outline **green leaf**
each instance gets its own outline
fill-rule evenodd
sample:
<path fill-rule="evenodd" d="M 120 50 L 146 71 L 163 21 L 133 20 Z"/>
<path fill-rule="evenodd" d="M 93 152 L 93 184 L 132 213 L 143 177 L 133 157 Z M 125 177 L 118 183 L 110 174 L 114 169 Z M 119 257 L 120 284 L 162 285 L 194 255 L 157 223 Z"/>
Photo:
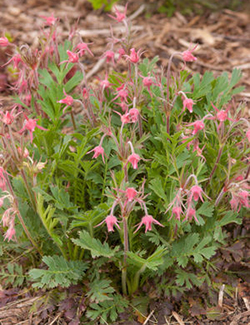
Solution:
<path fill-rule="evenodd" d="M 115 255 L 119 248 L 118 246 L 113 249 L 111 249 L 107 243 L 102 244 L 99 239 L 92 238 L 88 232 L 84 230 L 80 232 L 80 238 L 78 239 L 71 239 L 74 243 L 82 248 L 90 250 L 93 258 L 101 256 L 107 257 L 109 258 L 115 256 Z"/>
<path fill-rule="evenodd" d="M 87 263 L 80 261 L 69 261 L 65 260 L 62 256 L 44 256 L 42 260 L 46 264 L 48 268 L 47 270 L 41 269 L 33 269 L 29 271 L 29 275 L 34 282 L 32 286 L 36 288 L 42 288 L 46 286 L 48 288 L 54 288 L 60 285 L 62 287 L 68 287 L 72 284 L 77 284 L 81 279 L 85 273 L 84 272 L 87 268 Z"/>
<path fill-rule="evenodd" d="M 166 199 L 166 195 L 164 190 L 162 186 L 162 183 L 160 178 L 155 179 L 151 180 L 149 187 L 150 188 L 154 191 L 157 196 L 161 198 L 165 201 Z"/>
<path fill-rule="evenodd" d="M 156 271 L 158 266 L 162 264 L 163 262 L 163 257 L 165 253 L 166 255 L 166 248 L 161 246 L 157 248 L 155 252 L 146 259 L 143 258 L 132 252 L 131 251 L 127 253 L 128 255 L 128 260 L 133 264 L 141 268 L 142 267 L 150 269 L 154 271 Z"/>
<path fill-rule="evenodd" d="M 98 303 L 107 300 L 112 300 L 112 297 L 108 295 L 112 293 L 116 290 L 111 286 L 110 287 L 111 280 L 102 279 L 104 280 L 102 280 L 96 279 L 94 282 L 90 283 L 90 289 L 87 293 L 87 296 L 91 298 L 89 299 L 93 302 L 97 302 Z"/>
<path fill-rule="evenodd" d="M 112 300 L 106 300 L 97 304 L 96 303 L 90 304 L 90 307 L 87 312 L 87 316 L 91 319 L 97 321 L 95 320 L 99 319 L 98 323 L 103 324 L 107 324 L 108 321 L 112 321 L 108 324 L 112 324 L 117 320 L 118 316 L 118 314 L 123 312 L 128 306 L 129 303 L 128 300 L 117 294 L 112 296 Z"/>
<path fill-rule="evenodd" d="M 213 73 L 209 71 L 206 71 L 202 78 L 201 83 L 200 80 L 200 74 L 195 74 L 192 79 L 194 80 L 194 85 L 195 85 L 192 97 L 195 100 L 200 98 L 204 96 L 211 91 L 212 87 L 211 83 L 214 79 Z"/>
<path fill-rule="evenodd" d="M 213 216 L 214 207 L 215 206 L 208 202 L 204 202 L 206 203 L 203 203 L 201 207 L 196 211 L 196 215 L 199 216 L 201 215 L 210 218 Z"/>
<path fill-rule="evenodd" d="M 195 262 L 197 263 L 201 263 L 205 257 L 206 258 L 208 259 L 214 254 L 217 247 L 213 245 L 211 246 L 206 247 L 211 240 L 211 236 L 207 236 L 200 241 L 200 235 L 197 233 L 192 233 L 187 236 L 182 238 L 177 242 L 174 243 L 173 246 L 171 254 L 172 257 L 177 259 L 178 265 L 182 267 L 186 267 L 190 258 L 193 257 Z"/>
<path fill-rule="evenodd" d="M 203 282 L 203 280 L 199 279 L 196 274 L 193 274 L 181 269 L 177 269 L 176 272 L 177 273 L 176 282 L 179 286 L 184 286 L 188 289 L 194 288 L 193 287 L 193 285 L 195 285 L 199 287 Z"/>
<path fill-rule="evenodd" d="M 224 217 L 220 220 L 216 222 L 216 226 L 218 227 L 222 227 L 228 224 L 233 223 L 240 224 L 242 223 L 242 219 L 240 218 L 238 213 L 233 211 L 229 211 L 225 213 Z"/>
<path fill-rule="evenodd" d="M 20 265 L 16 263 L 9 263 L 8 262 L 7 267 L 2 267 L 0 270 L 0 277 L 2 284 L 8 285 L 6 284 L 11 284 L 12 287 L 18 287 L 22 286 L 26 278 L 26 277 L 23 270 L 22 265 Z"/>

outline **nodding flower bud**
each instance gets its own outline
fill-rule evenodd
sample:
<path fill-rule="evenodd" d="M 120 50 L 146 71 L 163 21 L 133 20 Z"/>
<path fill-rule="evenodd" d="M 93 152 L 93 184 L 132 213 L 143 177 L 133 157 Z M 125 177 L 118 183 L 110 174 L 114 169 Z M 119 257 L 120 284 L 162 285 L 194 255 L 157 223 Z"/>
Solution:
<path fill-rule="evenodd" d="M 120 226 L 119 226 L 117 218 L 112 214 L 109 215 L 99 224 L 94 227 L 97 227 L 101 225 L 105 222 L 107 226 L 108 232 L 113 232 L 114 230 L 113 226 L 114 227 L 115 226 L 120 229 Z"/>
<path fill-rule="evenodd" d="M 194 126 L 194 130 L 192 131 L 192 135 L 195 135 L 196 134 L 201 130 L 205 128 L 205 125 L 202 120 L 197 120 L 199 121 L 196 121 L 188 125 L 189 126 Z"/>
<path fill-rule="evenodd" d="M 197 58 L 196 57 L 192 55 L 192 52 L 196 49 L 198 45 L 196 45 L 193 49 L 189 49 L 183 52 L 182 53 L 182 57 L 183 61 L 188 62 L 192 62 L 197 60 Z"/>
<path fill-rule="evenodd" d="M 187 108 L 190 113 L 194 112 L 193 111 L 193 109 L 194 101 L 193 100 L 189 98 L 185 98 L 183 101 L 183 111 Z"/>
<path fill-rule="evenodd" d="M 111 18 L 117 21 L 117 22 L 121 22 L 126 19 L 127 5 L 126 3 L 125 9 L 123 13 L 118 10 L 116 6 L 115 8 L 114 6 L 115 14 L 117 16 L 107 15 Z"/>
<path fill-rule="evenodd" d="M 1 37 L 0 40 L 0 47 L 6 47 L 10 44 L 8 39 L 5 37 Z"/>
<path fill-rule="evenodd" d="M 42 17 L 45 21 L 45 25 L 50 26 L 56 25 L 55 24 L 57 20 L 58 19 L 54 17 L 53 13 L 52 12 L 51 16 L 47 17 L 45 16 L 41 16 L 41 19 Z"/>
<path fill-rule="evenodd" d="M 131 154 L 128 158 L 128 163 L 129 161 L 132 165 L 133 169 L 137 169 L 138 167 L 138 163 L 140 160 L 141 159 L 139 155 L 135 153 Z"/>
<path fill-rule="evenodd" d="M 23 148 L 19 147 L 17 149 L 18 153 L 20 156 L 21 157 L 27 158 L 29 156 L 29 152 L 27 148 L 21 149 Z"/>
<path fill-rule="evenodd" d="M 87 152 L 87 154 L 92 153 L 90 152 L 94 152 L 94 154 L 92 158 L 97 158 L 100 154 L 102 157 L 103 163 L 105 163 L 104 156 L 104 151 L 103 147 L 99 145 L 100 146 L 97 146 L 93 149 Z"/>
<path fill-rule="evenodd" d="M 130 188 L 127 188 L 125 192 L 126 194 L 126 196 L 128 200 L 128 202 L 130 202 L 135 198 L 138 193 L 133 187 L 128 187 Z"/>
<path fill-rule="evenodd" d="M 145 225 L 145 234 L 149 229 L 149 231 L 152 230 L 152 224 L 154 224 L 158 225 L 162 227 L 164 227 L 164 226 L 150 215 L 145 215 L 142 219 L 134 233 L 135 233 L 143 226 L 141 225 Z"/>
<path fill-rule="evenodd" d="M 250 129 L 246 132 L 246 136 L 249 142 L 250 142 Z"/>

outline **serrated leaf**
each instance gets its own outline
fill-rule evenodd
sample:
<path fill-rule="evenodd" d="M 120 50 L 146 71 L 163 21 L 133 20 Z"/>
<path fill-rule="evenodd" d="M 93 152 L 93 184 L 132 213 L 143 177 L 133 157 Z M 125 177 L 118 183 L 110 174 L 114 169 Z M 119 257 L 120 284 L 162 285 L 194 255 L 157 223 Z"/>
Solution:
<path fill-rule="evenodd" d="M 166 248 L 162 247 L 158 247 L 155 252 L 146 259 L 143 258 L 132 252 L 131 251 L 127 253 L 128 255 L 128 260 L 133 264 L 141 268 L 143 266 L 154 271 L 158 268 L 157 267 L 163 263 L 163 257 L 166 252 Z"/>
<path fill-rule="evenodd" d="M 80 238 L 78 239 L 71 239 L 74 243 L 82 248 L 90 250 L 93 258 L 101 256 L 108 257 L 108 258 L 113 257 L 118 250 L 119 248 L 118 246 L 113 249 L 111 249 L 107 243 L 102 244 L 99 239 L 92 238 L 88 232 L 84 230 L 80 232 Z"/>
<path fill-rule="evenodd" d="M 112 298 L 109 294 L 113 293 L 116 290 L 109 284 L 111 284 L 111 280 L 107 280 L 105 279 L 101 280 L 97 279 L 95 281 L 90 284 L 90 289 L 87 293 L 87 296 L 91 298 L 89 299 L 93 302 L 97 302 L 98 303 L 107 300 L 112 300 Z"/>
<path fill-rule="evenodd" d="M 222 227 L 228 224 L 233 223 L 240 224 L 242 223 L 242 219 L 239 216 L 237 212 L 232 211 L 228 211 L 221 220 L 217 221 L 216 226 L 218 227 Z"/>
<path fill-rule="evenodd" d="M 150 188 L 154 191 L 157 196 L 161 198 L 165 201 L 166 199 L 166 195 L 164 190 L 162 186 L 162 183 L 160 178 L 155 179 L 151 180 L 149 187 Z"/>
<path fill-rule="evenodd" d="M 87 311 L 87 317 L 93 320 L 97 320 L 98 319 L 101 324 L 106 324 L 109 320 L 109 318 L 112 322 L 111 324 L 115 322 L 117 318 L 119 313 L 123 312 L 126 307 L 127 309 L 129 302 L 125 299 L 119 295 L 118 296 L 117 294 L 112 296 L 112 300 L 106 300 L 98 304 L 94 303 L 90 304 L 90 308 Z"/>
<path fill-rule="evenodd" d="M 72 284 L 76 284 L 83 276 L 84 272 L 87 268 L 87 263 L 80 261 L 69 261 L 65 260 L 62 256 L 44 256 L 42 260 L 46 264 L 48 268 L 47 270 L 41 269 L 33 269 L 29 271 L 30 278 L 33 282 L 34 280 L 33 287 L 41 288 L 45 286 L 49 288 L 54 288 L 60 285 L 62 287 L 68 287 Z"/>
<path fill-rule="evenodd" d="M 206 216 L 206 217 L 211 218 L 213 215 L 214 207 L 215 206 L 208 202 L 204 202 L 206 203 L 203 203 L 201 207 L 196 211 L 196 213 L 199 217 L 199 215 Z"/>

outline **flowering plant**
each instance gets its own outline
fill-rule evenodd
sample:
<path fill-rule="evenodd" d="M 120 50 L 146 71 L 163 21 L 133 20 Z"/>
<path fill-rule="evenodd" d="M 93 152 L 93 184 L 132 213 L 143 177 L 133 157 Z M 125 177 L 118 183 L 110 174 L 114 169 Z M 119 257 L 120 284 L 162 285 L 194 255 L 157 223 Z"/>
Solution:
<path fill-rule="evenodd" d="M 208 72 L 202 77 L 198 74 L 191 76 L 183 68 L 178 75 L 171 75 L 171 66 L 175 56 L 187 64 L 198 59 L 194 55 L 196 46 L 182 52 L 176 52 L 170 57 L 166 73 L 157 67 L 158 57 L 150 61 L 141 50 L 132 48 L 130 22 L 126 15 L 116 10 L 114 20 L 125 25 L 125 34 L 120 39 L 112 37 L 101 59 L 105 59 L 107 64 L 105 78 L 94 84 L 88 78 L 81 57 L 88 55 L 92 56 L 91 44 L 85 43 L 76 32 L 70 35 L 69 39 L 58 45 L 57 36 L 58 20 L 54 17 L 44 17 L 48 27 L 44 30 L 43 47 L 35 51 L 27 47 L 15 48 L 15 53 L 9 63 L 14 63 L 16 71 L 14 87 L 17 93 L 15 106 L 1 112 L 2 130 L 1 134 L 3 162 L 0 171 L 2 222 L 2 236 L 4 240 L 21 242 L 19 249 L 32 251 L 38 266 L 41 258 L 48 269 L 31 268 L 26 281 L 31 281 L 34 287 L 67 287 L 76 283 L 84 283 L 82 290 L 87 294 L 90 304 L 86 317 L 93 319 L 100 317 L 104 310 L 116 310 L 113 314 L 105 313 L 102 322 L 110 317 L 113 321 L 127 304 L 127 300 L 122 297 L 139 293 L 139 288 L 150 279 L 173 274 L 175 289 L 182 286 L 186 290 L 207 281 L 207 274 L 203 271 L 203 264 L 215 254 L 217 248 L 225 242 L 226 236 L 222 228 L 229 223 L 240 223 L 249 204 L 249 141 L 250 125 L 243 115 L 243 106 L 234 111 L 229 104 L 231 97 L 242 89 L 235 87 L 240 78 L 240 72 L 234 69 L 230 81 L 226 73 L 216 79 Z M 189 263 L 193 263 L 200 276 L 184 272 Z M 126 67 L 126 73 L 119 72 L 119 63 Z M 1 46 L 7 45 L 3 36 Z"/>

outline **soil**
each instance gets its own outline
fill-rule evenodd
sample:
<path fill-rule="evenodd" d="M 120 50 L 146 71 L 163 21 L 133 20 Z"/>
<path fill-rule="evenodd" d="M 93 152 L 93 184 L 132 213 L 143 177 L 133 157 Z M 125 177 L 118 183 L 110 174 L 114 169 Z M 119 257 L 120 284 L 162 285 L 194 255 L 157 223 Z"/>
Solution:
<path fill-rule="evenodd" d="M 145 50 L 144 57 L 152 58 L 156 55 L 160 56 L 159 65 L 166 69 L 170 55 L 175 51 L 184 51 L 192 44 L 199 44 L 195 54 L 198 60 L 185 67 L 192 73 L 198 72 L 202 74 L 209 69 L 217 76 L 226 71 L 230 76 L 234 68 L 241 69 L 242 73 L 241 85 L 245 86 L 245 90 L 237 95 L 233 104 L 234 109 L 240 101 L 245 104 L 245 116 L 250 117 L 250 4 L 246 3 L 243 11 L 237 12 L 226 9 L 219 12 L 206 12 L 202 15 L 194 15 L 187 17 L 177 12 L 169 19 L 166 14 L 152 13 L 156 1 L 133 1 L 128 7 L 128 16 L 132 15 L 133 20 L 134 36 L 133 46 L 137 49 Z M 27 44 L 32 47 L 38 46 L 39 42 L 38 36 L 44 20 L 41 16 L 48 16 L 52 13 L 61 20 L 60 35 L 62 39 L 66 38 L 70 29 L 76 22 L 84 42 L 91 43 L 91 50 L 95 55 L 92 59 L 89 55 L 84 62 L 89 79 L 93 76 L 104 76 L 104 69 L 100 62 L 100 58 L 107 47 L 107 37 L 109 37 L 111 20 L 103 10 L 93 11 L 90 3 L 84 0 L 59 1 L 45 0 L 1 0 L 0 23 L 0 38 L 4 32 L 8 33 L 16 44 L 20 45 Z M 238 247 L 228 247 L 220 252 L 222 268 L 237 273 L 233 285 L 237 288 L 234 295 L 229 295 L 220 288 L 224 302 L 218 304 L 218 308 L 210 311 L 216 318 L 208 317 L 194 302 L 196 298 L 191 293 L 189 305 L 193 302 L 193 306 L 189 311 L 189 316 L 183 316 L 183 310 L 174 311 L 166 306 L 166 301 L 159 302 L 151 311 L 142 322 L 137 322 L 133 324 L 214 324 L 223 325 L 250 324 L 250 268 L 245 261 L 249 260 L 250 255 L 249 238 L 246 234 L 250 230 L 249 220 L 233 230 L 232 238 L 237 232 L 245 232 L 246 240 Z M 21 324 L 67 324 L 61 319 L 60 314 L 48 314 L 47 322 L 40 323 L 35 314 L 30 312 L 30 308 L 39 297 L 30 297 L 23 292 L 10 289 L 0 291 L 0 325 Z M 12 92 L 9 82 L 6 67 L 1 67 L 0 72 L 0 101 L 3 105 L 3 109 L 8 109 L 11 105 L 11 98 Z M 0 48 L 0 67 L 5 63 L 11 53 Z M 179 68 L 182 64 L 179 60 L 175 60 L 173 70 Z M 120 34 L 120 24 L 113 28 L 114 33 Z M 221 275 L 222 282 L 231 280 Z M 238 256 L 236 252 L 245 252 Z"/>

